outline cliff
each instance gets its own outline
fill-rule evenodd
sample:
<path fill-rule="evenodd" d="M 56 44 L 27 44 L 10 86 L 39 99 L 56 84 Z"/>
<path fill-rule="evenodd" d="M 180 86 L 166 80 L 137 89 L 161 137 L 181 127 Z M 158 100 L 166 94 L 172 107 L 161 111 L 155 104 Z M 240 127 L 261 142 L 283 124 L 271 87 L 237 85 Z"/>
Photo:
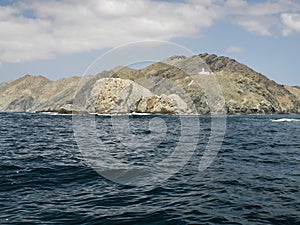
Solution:
<path fill-rule="evenodd" d="M 175 56 L 161 62 L 155 63 L 139 70 L 135 70 L 127 67 L 119 67 L 109 71 L 105 71 L 93 76 L 87 76 L 82 79 L 78 77 L 73 77 L 52 81 L 44 77 L 27 75 L 19 79 L 0 85 L 0 112 L 21 112 L 50 111 L 69 113 L 73 110 L 92 113 L 129 113 L 133 112 L 148 113 L 165 113 L 169 114 L 186 113 L 198 113 L 202 114 L 213 113 L 227 113 L 231 114 L 242 113 L 300 113 L 300 88 L 278 84 L 265 76 L 230 58 L 211 54 L 202 54 L 191 57 Z M 220 99 L 213 104 L 206 92 L 214 89 L 211 78 L 217 81 L 222 95 L 224 105 Z M 84 104 L 74 107 L 73 102 L 76 91 L 80 87 L 80 97 Z M 193 75 L 197 75 L 198 86 L 193 80 Z M 208 76 L 208 70 L 207 65 L 212 72 L 212 76 Z"/>
<path fill-rule="evenodd" d="M 0 111 L 7 112 L 28 112 L 54 110 L 64 108 L 72 110 L 72 106 L 75 90 L 76 92 L 77 85 L 80 80 L 80 77 L 76 77 L 66 78 L 55 81 L 51 81 L 45 77 L 39 76 L 34 76 L 26 75 L 19 79 L 7 83 L 0 88 Z"/>
<path fill-rule="evenodd" d="M 201 56 L 216 75 L 220 84 L 225 97 L 229 113 L 300 113 L 300 92 L 295 90 L 295 88 L 282 85 L 275 82 L 267 78 L 267 77 L 236 61 L 227 57 L 220 57 L 213 55 L 204 54 L 199 56 Z"/>

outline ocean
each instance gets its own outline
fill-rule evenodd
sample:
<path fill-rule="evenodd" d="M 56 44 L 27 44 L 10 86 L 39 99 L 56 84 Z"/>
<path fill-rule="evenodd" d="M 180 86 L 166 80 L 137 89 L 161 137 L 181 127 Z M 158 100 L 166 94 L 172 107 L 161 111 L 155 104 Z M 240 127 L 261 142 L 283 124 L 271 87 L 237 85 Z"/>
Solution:
<path fill-rule="evenodd" d="M 73 116 L 23 113 L 0 113 L 0 144 L 1 148 L 0 161 L 0 224 L 149 224 L 300 224 L 300 115 L 227 115 L 221 130 L 216 131 L 220 139 L 209 139 L 214 135 L 213 116 L 186 117 L 159 115 L 103 116 L 93 116 L 93 126 L 86 128 L 82 127 L 82 133 L 73 131 L 80 129 L 80 125 Z M 206 152 L 210 158 L 204 169 L 198 169 Z M 160 170 L 160 162 L 169 158 L 173 153 L 174 157 L 167 166 Z M 138 168 L 133 174 L 123 173 L 121 167 Z M 197 126 L 199 131 L 189 128 Z M 209 152 L 209 146 L 216 150 Z M 106 165 L 111 171 L 105 171 Z M 138 174 L 143 168 L 148 169 Z"/>

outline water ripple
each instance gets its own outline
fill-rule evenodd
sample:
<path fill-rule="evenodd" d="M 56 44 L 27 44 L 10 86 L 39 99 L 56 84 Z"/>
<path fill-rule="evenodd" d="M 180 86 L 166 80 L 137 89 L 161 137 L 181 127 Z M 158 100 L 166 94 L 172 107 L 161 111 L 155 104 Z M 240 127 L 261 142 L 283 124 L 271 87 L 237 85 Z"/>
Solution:
<path fill-rule="evenodd" d="M 0 165 L 0 224 L 110 224 L 279 224 L 300 224 L 300 218 L 300 175 L 299 171 L 300 157 L 299 123 L 296 115 L 250 116 L 229 116 L 224 143 L 216 159 L 208 169 L 201 173 L 197 171 L 199 160 L 208 141 L 210 129 L 210 117 L 200 117 L 201 127 L 200 142 L 192 158 L 185 167 L 167 181 L 158 185 L 154 188 L 124 186 L 105 179 L 88 166 L 76 145 L 76 141 L 72 132 L 72 117 L 31 114 L 18 114 L 0 113 L 0 142 L 1 146 Z M 120 141 L 112 138 L 112 130 L 107 117 L 100 116 L 95 118 L 101 124 L 106 123 L 107 127 L 101 128 L 102 140 L 115 148 L 115 157 L 121 158 L 129 163 L 153 163 L 168 155 L 178 139 L 178 122 L 169 119 L 168 126 L 172 128 L 153 150 L 148 144 L 135 148 L 133 139 L 126 139 L 130 152 L 124 152 Z M 146 125 L 142 130 L 135 130 L 135 135 L 142 140 L 143 135 L 151 135 Z M 131 126 L 148 123 L 140 116 L 135 116 Z"/>

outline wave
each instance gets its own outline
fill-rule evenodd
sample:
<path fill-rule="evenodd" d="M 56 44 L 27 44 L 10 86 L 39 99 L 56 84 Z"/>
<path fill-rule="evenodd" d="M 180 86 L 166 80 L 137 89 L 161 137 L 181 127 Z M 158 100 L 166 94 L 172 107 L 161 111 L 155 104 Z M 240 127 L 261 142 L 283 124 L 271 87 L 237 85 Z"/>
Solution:
<path fill-rule="evenodd" d="M 65 114 L 54 112 L 39 112 L 39 114 L 49 115 L 54 116 L 71 116 L 74 114 Z"/>
<path fill-rule="evenodd" d="M 282 119 L 273 119 L 272 122 L 300 122 L 300 119 L 285 118 L 280 118 Z"/>
<path fill-rule="evenodd" d="M 147 115 L 154 115 L 154 114 L 148 113 L 138 113 L 132 112 L 134 113 L 90 113 L 90 115 L 103 116 L 128 116 L 135 115 L 139 116 L 142 115 L 140 116 Z M 160 115 L 158 114 L 156 114 L 156 115 Z"/>

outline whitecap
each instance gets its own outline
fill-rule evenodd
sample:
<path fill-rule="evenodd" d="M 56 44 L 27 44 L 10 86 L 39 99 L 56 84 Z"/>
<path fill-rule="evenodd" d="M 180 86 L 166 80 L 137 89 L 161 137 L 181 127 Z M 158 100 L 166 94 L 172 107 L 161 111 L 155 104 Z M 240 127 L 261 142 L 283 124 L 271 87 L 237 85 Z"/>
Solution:
<path fill-rule="evenodd" d="M 300 119 L 285 118 L 280 118 L 282 119 L 273 119 L 272 122 L 300 122 Z"/>

